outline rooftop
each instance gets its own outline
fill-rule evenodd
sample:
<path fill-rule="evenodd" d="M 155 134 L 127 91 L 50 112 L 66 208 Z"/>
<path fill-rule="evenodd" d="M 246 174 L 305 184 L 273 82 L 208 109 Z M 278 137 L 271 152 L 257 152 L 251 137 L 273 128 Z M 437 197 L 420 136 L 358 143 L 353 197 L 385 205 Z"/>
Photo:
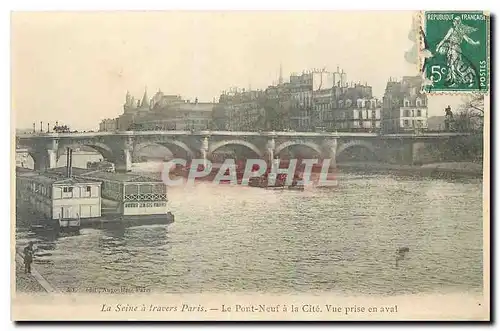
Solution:
<path fill-rule="evenodd" d="M 109 180 L 123 182 L 161 182 L 161 180 L 142 175 L 130 173 L 115 173 L 105 172 L 97 170 L 73 167 L 72 172 L 73 177 L 70 178 L 66 177 L 66 167 L 51 168 L 45 172 L 41 173 L 28 169 L 19 168 L 17 176 L 28 177 L 32 178 L 38 181 L 42 181 L 54 183 L 89 182 L 93 182 L 97 180 Z"/>
<path fill-rule="evenodd" d="M 75 176 L 79 176 L 92 172 L 97 171 L 94 169 L 88 169 L 84 168 L 72 167 L 72 175 Z M 67 169 L 64 165 L 64 167 L 51 168 L 45 172 L 51 174 L 66 175 L 66 171 Z"/>
<path fill-rule="evenodd" d="M 109 180 L 123 182 L 150 182 L 154 183 L 161 182 L 161 180 L 141 175 L 128 173 L 114 173 L 98 171 L 93 171 L 95 172 L 90 172 L 84 175 L 86 178 L 97 179 Z"/>
<path fill-rule="evenodd" d="M 21 172 L 17 174 L 17 177 L 28 178 L 33 181 L 46 184 L 63 184 L 70 185 L 80 183 L 92 183 L 96 181 L 89 178 L 85 178 L 77 176 L 69 178 L 57 173 L 50 173 L 46 172 L 44 173 L 40 173 L 33 171 L 29 172 Z"/>
<path fill-rule="evenodd" d="M 155 179 L 142 175 L 131 173 L 115 173 L 107 172 L 91 169 L 73 167 L 72 170 L 73 176 L 79 176 L 83 178 L 89 178 L 94 180 L 99 179 L 116 181 L 123 182 L 161 182 L 161 180 Z M 62 175 L 66 175 L 66 167 L 51 168 L 47 173 L 57 174 Z"/>

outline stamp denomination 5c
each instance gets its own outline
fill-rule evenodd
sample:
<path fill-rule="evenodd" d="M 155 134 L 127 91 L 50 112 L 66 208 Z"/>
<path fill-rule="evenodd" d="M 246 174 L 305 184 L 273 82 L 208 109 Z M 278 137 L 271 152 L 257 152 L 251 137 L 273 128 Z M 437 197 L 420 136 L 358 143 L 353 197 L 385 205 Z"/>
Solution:
<path fill-rule="evenodd" d="M 428 92 L 450 92 L 454 93 L 469 92 L 489 92 L 489 16 L 483 12 L 474 11 L 464 12 L 442 12 L 426 11 L 423 16 L 424 38 L 424 47 L 428 52 L 423 67 L 425 77 L 429 82 L 425 89 Z"/>

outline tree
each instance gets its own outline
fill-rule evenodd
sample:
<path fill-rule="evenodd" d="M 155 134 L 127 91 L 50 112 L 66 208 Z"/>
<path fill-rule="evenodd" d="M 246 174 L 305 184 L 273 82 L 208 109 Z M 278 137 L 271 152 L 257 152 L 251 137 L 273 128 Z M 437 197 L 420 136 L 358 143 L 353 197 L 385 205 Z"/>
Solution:
<path fill-rule="evenodd" d="M 223 104 L 218 104 L 216 105 L 215 105 L 212 111 L 212 115 L 211 128 L 217 130 L 227 130 L 227 124 L 228 120 L 225 105 Z"/>
<path fill-rule="evenodd" d="M 446 152 L 447 158 L 463 161 L 467 160 L 475 162 L 481 162 L 483 157 L 483 140 L 484 110 L 484 96 L 480 94 L 477 94 L 465 97 L 461 107 L 460 105 L 457 112 L 453 117 L 453 130 L 461 132 L 471 132 L 476 133 L 470 136 L 457 137 L 448 142 L 448 148 Z"/>
<path fill-rule="evenodd" d="M 458 131 L 475 131 L 482 132 L 484 124 L 484 96 L 481 94 L 474 94 L 469 96 L 464 97 L 463 104 L 459 108 L 458 113 L 455 119 L 455 129 Z"/>
<path fill-rule="evenodd" d="M 275 130 L 280 131 L 289 128 L 289 120 L 290 107 L 289 102 L 281 102 L 275 99 L 269 99 L 265 99 L 260 101 L 260 105 L 264 110 L 263 117 L 260 122 L 265 130 Z"/>

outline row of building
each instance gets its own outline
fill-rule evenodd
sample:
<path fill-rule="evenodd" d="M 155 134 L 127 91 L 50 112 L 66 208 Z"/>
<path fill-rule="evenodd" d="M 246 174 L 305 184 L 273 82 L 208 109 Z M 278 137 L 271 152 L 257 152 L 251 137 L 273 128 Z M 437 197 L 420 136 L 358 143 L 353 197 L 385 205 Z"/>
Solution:
<path fill-rule="evenodd" d="M 254 131 L 263 130 L 327 131 L 382 131 L 395 132 L 427 128 L 427 97 L 421 91 L 421 77 L 404 77 L 400 80 L 389 79 L 382 101 L 372 95 L 372 87 L 365 83 L 349 83 L 345 71 L 338 69 L 334 72 L 316 70 L 290 75 L 289 80 L 285 82 L 280 71 L 278 83 L 263 90 L 249 90 L 234 88 L 222 93 L 217 102 L 208 103 L 186 100 L 177 95 L 166 95 L 159 91 L 149 100 L 146 90 L 141 100 L 137 100 L 127 92 L 123 113 L 117 119 L 104 119 L 100 125 L 100 131 L 129 130 L 208 130 Z"/>

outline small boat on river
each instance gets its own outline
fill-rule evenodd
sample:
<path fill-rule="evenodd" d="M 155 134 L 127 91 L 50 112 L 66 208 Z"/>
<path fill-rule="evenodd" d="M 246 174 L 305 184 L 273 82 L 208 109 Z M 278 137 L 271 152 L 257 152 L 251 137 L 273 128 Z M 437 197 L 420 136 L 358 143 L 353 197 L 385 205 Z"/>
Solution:
<path fill-rule="evenodd" d="M 291 185 L 286 185 L 286 175 L 284 176 L 278 175 L 274 183 L 270 184 L 268 180 L 268 175 L 264 175 L 256 178 L 249 178 L 249 186 L 254 187 L 264 188 L 267 190 L 289 190 L 304 191 L 305 187 L 303 184 L 299 184 L 297 179 L 294 179 Z"/>

